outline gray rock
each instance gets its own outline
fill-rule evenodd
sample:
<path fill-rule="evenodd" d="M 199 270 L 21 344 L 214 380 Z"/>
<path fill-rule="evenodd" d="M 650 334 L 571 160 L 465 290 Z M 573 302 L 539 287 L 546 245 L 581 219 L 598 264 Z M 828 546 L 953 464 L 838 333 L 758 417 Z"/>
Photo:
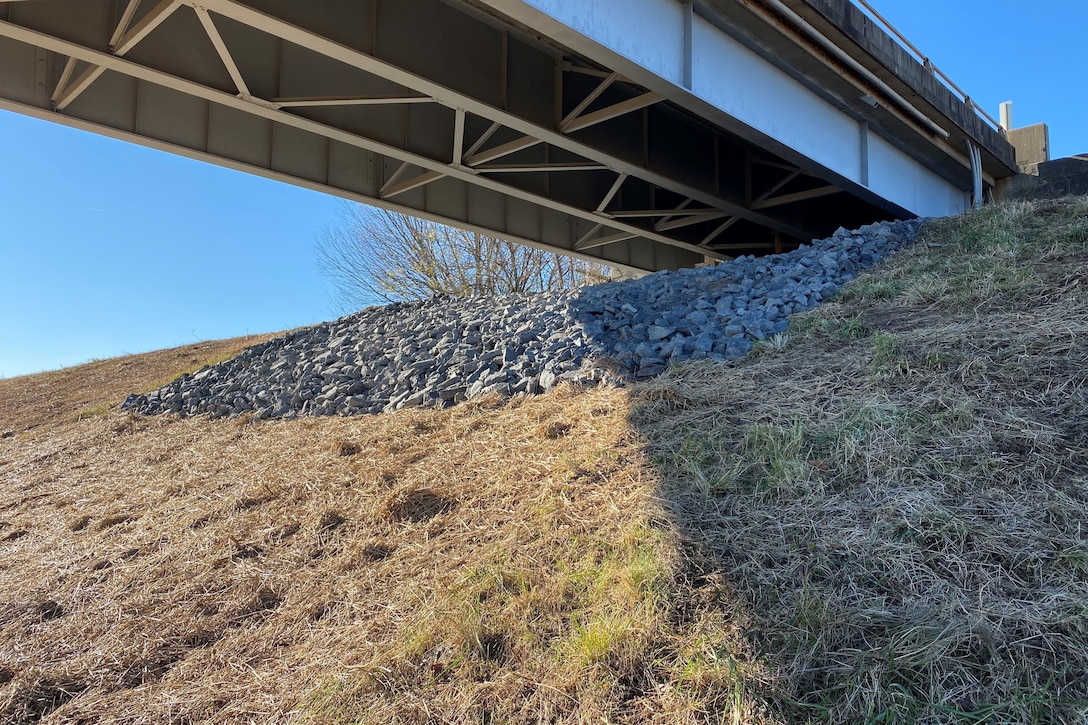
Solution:
<path fill-rule="evenodd" d="M 649 341 L 655 341 L 663 339 L 674 333 L 677 327 L 668 327 L 657 325 L 650 325 L 647 329 L 647 333 Z"/>
<path fill-rule="evenodd" d="M 698 327 L 704 325 L 708 322 L 708 316 L 705 312 L 699 311 L 694 311 L 687 315 L 685 319 L 691 324 Z"/>
<path fill-rule="evenodd" d="M 486 299 L 457 300 L 446 298 L 368 308 L 348 317 L 297 331 L 250 348 L 231 360 L 183 376 L 156 391 L 127 397 L 121 408 L 148 414 L 167 412 L 218 417 L 249 412 L 259 418 L 292 418 L 301 415 L 359 415 L 415 406 L 447 405 L 492 391 L 535 393 L 552 389 L 561 379 L 577 382 L 618 379 L 585 361 L 604 357 L 626 369 L 629 379 L 644 379 L 661 373 L 670 364 L 699 359 L 734 359 L 749 353 L 753 340 L 784 330 L 792 312 L 808 309 L 826 299 L 860 271 L 914 241 L 921 220 L 874 224 L 852 233 L 842 229 L 832 237 L 786 253 L 760 258 L 745 256 L 713 267 L 667 272 L 570 291 Z"/>

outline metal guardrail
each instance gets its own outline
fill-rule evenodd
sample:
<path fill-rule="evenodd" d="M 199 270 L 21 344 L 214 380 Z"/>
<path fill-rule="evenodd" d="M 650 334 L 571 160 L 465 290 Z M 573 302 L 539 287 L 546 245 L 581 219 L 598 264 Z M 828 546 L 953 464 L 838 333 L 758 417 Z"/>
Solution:
<path fill-rule="evenodd" d="M 894 38 L 931 73 L 937 78 L 995 130 L 1004 137 L 1008 132 L 983 108 L 974 103 L 970 96 L 939 68 L 920 50 L 873 7 L 869 0 L 849 0 L 860 7 L 868 16 L 879 24 L 884 31 L 888 33 Z"/>

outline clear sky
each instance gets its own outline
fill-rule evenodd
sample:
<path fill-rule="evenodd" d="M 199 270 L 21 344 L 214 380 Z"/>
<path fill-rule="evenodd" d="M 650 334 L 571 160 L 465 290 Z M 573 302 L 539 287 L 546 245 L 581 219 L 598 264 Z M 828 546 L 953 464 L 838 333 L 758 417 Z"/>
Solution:
<path fill-rule="evenodd" d="M 313 240 L 322 228 L 334 222 L 338 200 L 328 196 L 134 145 L 0 111 L 0 374 L 11 376 L 126 353 L 139 352 L 204 340 L 286 329 L 335 317 L 340 313 L 314 264 Z"/>
<path fill-rule="evenodd" d="M 990 114 L 997 119 L 1002 101 L 1014 101 L 1014 128 L 1044 122 L 1049 125 L 1053 158 L 1088 153 L 1088 94 L 1083 70 L 1088 66 L 1088 38 L 1084 35 L 1088 22 L 1088 3 L 1083 0 L 872 0 L 868 1 Z"/>
<path fill-rule="evenodd" d="M 340 315 L 331 290 L 314 267 L 313 241 L 322 229 L 336 223 L 337 200 L 320 194 L 0 111 L 0 376 L 13 376 L 119 354 L 145 351 L 200 340 L 287 329 Z M 1088 54 L 1083 33 L 1088 24 L 1088 3 L 1076 0 L 872 0 L 878 9 L 996 118 L 1001 101 L 1015 101 L 1015 126 L 1049 122 L 1054 156 L 1088 152 L 1088 94 L 1083 90 Z"/>

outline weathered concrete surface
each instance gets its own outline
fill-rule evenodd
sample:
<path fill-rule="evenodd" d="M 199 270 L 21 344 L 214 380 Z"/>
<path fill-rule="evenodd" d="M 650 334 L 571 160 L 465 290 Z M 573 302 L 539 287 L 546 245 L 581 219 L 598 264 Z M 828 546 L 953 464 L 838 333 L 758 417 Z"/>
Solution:
<path fill-rule="evenodd" d="M 757 0 L 706 0 L 697 11 L 724 32 L 731 35 L 811 89 L 891 141 L 900 150 L 967 189 L 971 186 L 971 173 L 965 143 L 969 137 L 983 149 L 984 170 L 992 180 L 1016 174 L 1015 153 L 1006 140 L 979 117 L 871 21 L 844 0 L 815 3 L 804 0 L 782 0 L 786 5 L 951 134 L 946 143 L 929 133 L 919 135 L 918 126 L 905 123 L 895 103 L 867 104 L 862 98 L 871 92 L 859 90 L 854 72 L 813 42 L 792 40 L 791 35 L 805 36 L 792 22 L 782 19 L 768 23 Z M 896 68 L 910 69 L 910 78 L 928 80 L 920 90 L 896 75 Z M 845 28 L 851 23 L 867 28 L 852 35 Z M 876 39 L 861 45 L 853 37 Z M 971 124 L 966 129 L 956 125 L 961 121 Z"/>
<path fill-rule="evenodd" d="M 1088 153 L 1045 162 L 1038 164 L 1038 175 L 1022 174 L 1003 181 L 997 190 L 997 195 L 1000 200 L 1027 200 L 1057 198 L 1067 196 L 1088 195 Z"/>
<path fill-rule="evenodd" d="M 1022 174 L 1038 175 L 1038 168 L 1040 164 L 1051 160 L 1050 153 L 1049 130 L 1047 124 L 1036 124 L 1031 126 L 1009 130 L 1009 140 L 1015 148 L 1017 163 Z"/>
<path fill-rule="evenodd" d="M 866 53 L 871 58 L 857 58 L 886 83 L 902 95 L 918 103 L 920 108 L 930 113 L 938 113 L 951 120 L 960 131 L 949 139 L 949 144 L 962 145 L 968 138 L 982 148 L 985 171 L 997 178 L 1007 177 L 1017 169 L 1015 152 L 1011 144 L 974 112 L 972 107 L 960 99 L 895 40 L 852 3 L 841 0 L 784 0 L 799 14 L 822 31 L 832 36 L 840 34 Z"/>

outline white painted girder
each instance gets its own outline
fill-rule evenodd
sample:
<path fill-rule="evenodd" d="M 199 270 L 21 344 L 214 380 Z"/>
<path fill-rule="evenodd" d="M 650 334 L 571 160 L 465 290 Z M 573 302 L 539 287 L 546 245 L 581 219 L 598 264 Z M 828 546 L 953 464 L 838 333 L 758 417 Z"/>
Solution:
<path fill-rule="evenodd" d="M 609 69 L 705 117 L 720 116 L 782 146 L 801 167 L 822 168 L 854 185 L 854 191 L 868 190 L 902 208 L 921 215 L 944 216 L 965 210 L 965 191 L 899 150 L 867 127 L 702 18 L 691 14 L 690 3 L 677 0 L 595 0 L 586 3 L 567 0 L 478 0 L 496 12 L 538 32 Z"/>
<path fill-rule="evenodd" d="M 466 161 L 467 165 L 473 167 L 478 166 L 538 145 L 543 142 L 539 139 L 529 136 L 519 138 L 492 148 L 469 155 Z"/>

